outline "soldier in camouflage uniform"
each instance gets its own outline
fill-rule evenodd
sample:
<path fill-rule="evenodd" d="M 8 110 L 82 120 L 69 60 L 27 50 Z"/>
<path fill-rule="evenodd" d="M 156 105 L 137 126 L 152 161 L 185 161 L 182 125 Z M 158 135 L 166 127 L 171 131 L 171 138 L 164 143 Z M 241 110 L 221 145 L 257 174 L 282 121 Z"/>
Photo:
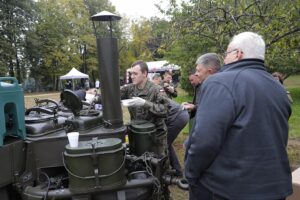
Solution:
<path fill-rule="evenodd" d="M 128 109 L 132 120 L 145 120 L 155 124 L 157 131 L 154 137 L 154 141 L 158 142 L 156 149 L 154 149 L 158 155 L 163 156 L 167 156 L 166 143 L 166 133 L 167 129 L 165 124 L 165 120 L 168 114 L 168 110 L 169 102 L 167 98 L 160 92 L 161 88 L 156 85 L 150 81 L 147 77 L 148 73 L 148 67 L 146 63 L 142 61 L 137 61 L 133 63 L 131 68 L 129 71 L 131 75 L 132 83 L 121 87 L 121 99 L 131 99 L 128 103 Z M 164 147 L 158 147 L 162 145 Z"/>

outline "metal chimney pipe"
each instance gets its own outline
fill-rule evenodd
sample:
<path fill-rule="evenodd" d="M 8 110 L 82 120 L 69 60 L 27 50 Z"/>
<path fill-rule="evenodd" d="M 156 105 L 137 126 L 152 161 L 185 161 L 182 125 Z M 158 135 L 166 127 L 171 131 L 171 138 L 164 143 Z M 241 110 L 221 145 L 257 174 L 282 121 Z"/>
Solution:
<path fill-rule="evenodd" d="M 120 94 L 119 66 L 118 63 L 119 55 L 118 57 L 117 39 L 111 37 L 109 38 L 97 38 L 97 42 L 98 58 L 100 78 L 101 87 L 101 91 L 103 110 L 103 119 L 106 124 L 106 128 L 118 128 L 123 126 L 123 117 L 121 105 Z"/>

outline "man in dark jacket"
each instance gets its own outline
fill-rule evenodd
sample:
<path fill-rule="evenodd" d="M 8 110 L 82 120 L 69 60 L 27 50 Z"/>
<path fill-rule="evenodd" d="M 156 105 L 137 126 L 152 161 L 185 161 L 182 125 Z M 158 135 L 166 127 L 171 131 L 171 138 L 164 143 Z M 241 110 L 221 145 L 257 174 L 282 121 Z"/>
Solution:
<path fill-rule="evenodd" d="M 215 53 L 207 53 L 198 57 L 196 62 L 197 66 L 196 67 L 196 71 L 194 74 L 190 74 L 189 79 L 195 88 L 195 91 L 192 103 L 185 103 L 187 102 L 182 103 L 183 107 L 188 110 L 190 111 L 191 124 L 193 124 L 197 108 L 197 94 L 199 94 L 201 89 L 201 85 L 205 79 L 206 79 L 211 75 L 219 71 L 221 66 L 219 56 Z"/>
<path fill-rule="evenodd" d="M 224 61 L 225 65 L 221 71 L 209 77 L 203 82 L 199 99 L 198 110 L 196 114 L 196 122 L 187 145 L 185 164 L 185 173 L 190 186 L 190 199 L 199 199 L 203 200 L 218 199 L 243 200 L 275 200 L 284 199 L 292 193 L 291 176 L 290 168 L 286 149 L 288 137 L 288 122 L 291 112 L 290 104 L 283 86 L 279 83 L 267 72 L 264 64 L 265 44 L 261 36 L 251 32 L 245 32 L 235 36 L 228 46 Z"/>
<path fill-rule="evenodd" d="M 196 101 L 197 93 L 200 92 L 200 88 L 201 84 L 199 79 L 195 73 L 195 71 L 192 72 L 191 71 L 188 77 L 188 78 L 190 82 L 194 88 L 194 90 L 193 101 L 191 103 L 187 102 L 183 102 L 182 105 L 184 108 L 190 112 L 190 117 L 192 120 L 195 116 L 196 110 Z"/>

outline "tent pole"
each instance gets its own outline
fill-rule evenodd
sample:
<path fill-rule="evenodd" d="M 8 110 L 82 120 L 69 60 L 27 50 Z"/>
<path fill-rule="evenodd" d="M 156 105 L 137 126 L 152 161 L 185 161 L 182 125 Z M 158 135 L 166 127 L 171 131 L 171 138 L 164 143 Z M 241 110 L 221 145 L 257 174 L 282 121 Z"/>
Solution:
<path fill-rule="evenodd" d="M 72 81 L 72 90 L 75 91 L 75 83 L 73 78 Z"/>

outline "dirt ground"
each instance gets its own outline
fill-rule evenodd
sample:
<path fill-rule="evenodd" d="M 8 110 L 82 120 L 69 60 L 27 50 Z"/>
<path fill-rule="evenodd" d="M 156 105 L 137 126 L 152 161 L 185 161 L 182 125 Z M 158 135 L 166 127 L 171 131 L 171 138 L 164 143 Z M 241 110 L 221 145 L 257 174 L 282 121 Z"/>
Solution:
<path fill-rule="evenodd" d="M 300 149 L 300 138 L 291 138 L 293 139 L 289 139 L 289 146 L 299 147 L 299 151 Z"/>
<path fill-rule="evenodd" d="M 27 93 L 24 95 L 25 107 L 27 108 L 31 108 L 29 107 L 35 106 L 35 99 L 49 99 L 57 101 L 61 100 L 60 99 L 60 93 L 56 92 L 52 93 L 41 93 L 37 94 L 33 93 Z"/>
<path fill-rule="evenodd" d="M 296 137 L 298 138 L 290 138 L 288 142 L 288 146 L 289 158 L 292 171 L 300 167 L 300 137 Z"/>

